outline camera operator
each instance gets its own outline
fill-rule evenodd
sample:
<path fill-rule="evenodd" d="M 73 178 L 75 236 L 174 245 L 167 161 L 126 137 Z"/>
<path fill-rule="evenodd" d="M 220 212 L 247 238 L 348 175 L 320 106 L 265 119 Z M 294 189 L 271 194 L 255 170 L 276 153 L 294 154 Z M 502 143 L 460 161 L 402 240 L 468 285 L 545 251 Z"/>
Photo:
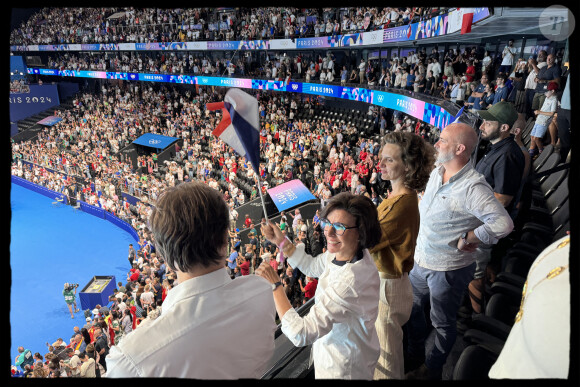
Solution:
<path fill-rule="evenodd" d="M 74 320 L 73 307 L 74 305 L 74 313 L 79 312 L 79 309 L 77 308 L 76 299 L 76 294 L 78 286 L 78 284 L 73 284 L 65 283 L 64 288 L 62 293 L 64 297 L 70 312 L 72 320 L 73 318 Z"/>

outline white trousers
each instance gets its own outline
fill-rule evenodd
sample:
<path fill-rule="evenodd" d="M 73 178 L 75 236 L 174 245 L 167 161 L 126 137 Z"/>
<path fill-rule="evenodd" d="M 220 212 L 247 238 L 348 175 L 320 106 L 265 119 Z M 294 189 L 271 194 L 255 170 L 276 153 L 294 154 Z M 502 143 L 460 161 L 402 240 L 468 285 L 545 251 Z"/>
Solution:
<path fill-rule="evenodd" d="M 380 297 L 378 317 L 375 325 L 379 339 L 380 345 L 380 355 L 374 376 L 374 380 L 383 379 L 404 379 L 404 370 L 403 333 L 402 326 L 409 320 L 413 303 L 413 290 L 407 273 L 405 273 L 399 278 L 383 278 L 389 276 L 379 272 L 380 276 Z"/>

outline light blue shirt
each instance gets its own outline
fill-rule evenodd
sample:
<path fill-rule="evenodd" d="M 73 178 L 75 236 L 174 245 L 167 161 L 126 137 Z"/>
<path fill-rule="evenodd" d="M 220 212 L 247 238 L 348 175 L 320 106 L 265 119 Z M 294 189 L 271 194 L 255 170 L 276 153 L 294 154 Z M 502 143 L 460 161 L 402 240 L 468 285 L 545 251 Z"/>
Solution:
<path fill-rule="evenodd" d="M 235 269 L 237 265 L 238 252 L 237 251 L 233 251 L 230 255 L 229 260 L 227 264 L 230 269 Z"/>
<path fill-rule="evenodd" d="M 420 217 L 420 226 L 414 258 L 416 264 L 424 268 L 439 271 L 449 271 L 458 269 L 468 266 L 476 260 L 476 253 L 457 250 L 457 243 L 462 233 L 473 230 L 476 236 L 482 243 L 491 245 L 497 243 L 499 239 L 509 234 L 513 228 L 513 222 L 505 209 L 495 197 L 491 186 L 486 182 L 485 177 L 474 169 L 471 163 L 467 163 L 462 169 L 449 179 L 446 184 L 442 184 L 442 178 L 445 170 L 442 165 L 433 170 L 419 205 Z"/>

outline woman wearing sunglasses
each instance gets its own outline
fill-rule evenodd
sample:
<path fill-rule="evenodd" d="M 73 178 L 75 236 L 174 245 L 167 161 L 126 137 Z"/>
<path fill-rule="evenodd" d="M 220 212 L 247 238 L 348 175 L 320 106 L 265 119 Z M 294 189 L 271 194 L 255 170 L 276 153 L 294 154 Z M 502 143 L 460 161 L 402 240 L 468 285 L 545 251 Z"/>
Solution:
<path fill-rule="evenodd" d="M 307 276 L 319 279 L 315 295 L 315 303 L 305 317 L 300 317 L 292 307 L 283 290 L 279 285 L 280 278 L 269 265 L 261 265 L 255 273 L 273 283 L 275 305 L 282 324 L 282 331 L 295 346 L 305 346 L 311 344 L 316 379 L 372 379 L 379 355 L 379 342 L 375 327 L 378 311 L 380 282 L 377 269 L 367 249 L 379 242 L 381 234 L 377 211 L 371 200 L 364 196 L 343 192 L 331 198 L 320 214 L 320 224 L 326 238 L 327 251 L 315 257 L 305 254 L 304 244 L 293 245 L 282 233 L 278 227 L 269 223 L 262 223 L 262 232 L 268 240 L 280 246 L 290 266 L 297 267 Z"/>
<path fill-rule="evenodd" d="M 380 281 L 380 293 L 379 314 L 376 324 L 376 329 L 380 340 L 381 354 L 374 377 L 376 379 L 404 379 L 403 344 L 403 333 L 402 326 L 409 320 L 413 302 L 413 291 L 408 275 L 414 264 L 414 253 L 419 227 L 418 191 L 424 190 L 435 162 L 436 149 L 419 136 L 406 132 L 392 132 L 384 136 L 380 157 L 381 178 L 390 182 L 392 192 L 378 207 L 378 214 L 382 232 L 382 240 L 370 250 L 379 271 Z"/>

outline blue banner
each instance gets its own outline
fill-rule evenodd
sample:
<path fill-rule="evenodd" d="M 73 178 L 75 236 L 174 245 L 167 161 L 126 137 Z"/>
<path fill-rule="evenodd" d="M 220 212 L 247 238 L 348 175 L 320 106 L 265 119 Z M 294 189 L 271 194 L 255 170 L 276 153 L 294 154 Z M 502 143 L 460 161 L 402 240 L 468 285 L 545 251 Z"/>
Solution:
<path fill-rule="evenodd" d="M 286 91 L 291 92 L 301 93 L 303 92 L 302 87 L 302 83 L 293 82 L 289 82 L 287 86 L 286 87 Z"/>
<path fill-rule="evenodd" d="M 196 78 L 195 76 L 185 75 L 167 75 L 169 76 L 164 76 L 165 82 L 175 83 L 186 84 L 196 84 Z"/>
<path fill-rule="evenodd" d="M 30 85 L 27 93 L 9 93 L 10 109 L 10 121 L 15 122 L 27 118 L 54 106 L 58 106 L 60 103 L 57 85 Z"/>
<path fill-rule="evenodd" d="M 238 49 L 243 50 L 265 50 L 269 49 L 269 40 L 245 40 L 239 42 Z"/>
<path fill-rule="evenodd" d="M 135 43 L 135 50 L 144 50 L 148 51 L 153 50 L 151 51 L 162 50 L 183 50 L 187 48 L 187 42 L 156 42 L 154 43 Z"/>
<path fill-rule="evenodd" d="M 136 144 L 152 148 L 159 149 L 164 149 L 179 139 L 177 138 L 166 136 L 150 133 L 146 133 L 133 141 L 133 144 Z"/>
<path fill-rule="evenodd" d="M 169 77 L 168 75 L 160 74 L 137 74 L 138 76 L 138 80 L 142 81 L 163 82 L 169 82 Z"/>
<path fill-rule="evenodd" d="M 102 219 L 106 218 L 105 217 L 105 210 L 99 207 L 94 206 L 82 201 L 78 201 L 79 206 L 80 204 L 80 209 L 84 212 Z"/>
<path fill-rule="evenodd" d="M 340 88 L 342 87 L 324 84 L 302 83 L 302 92 L 308 94 L 314 94 L 326 96 L 340 98 L 341 94 Z"/>
<path fill-rule="evenodd" d="M 475 23 L 480 21 L 490 16 L 491 14 L 489 8 L 485 7 L 481 7 L 483 8 L 475 8 L 472 23 Z"/>
<path fill-rule="evenodd" d="M 112 72 L 106 72 L 107 76 L 107 79 L 128 80 L 128 73 Z"/>

